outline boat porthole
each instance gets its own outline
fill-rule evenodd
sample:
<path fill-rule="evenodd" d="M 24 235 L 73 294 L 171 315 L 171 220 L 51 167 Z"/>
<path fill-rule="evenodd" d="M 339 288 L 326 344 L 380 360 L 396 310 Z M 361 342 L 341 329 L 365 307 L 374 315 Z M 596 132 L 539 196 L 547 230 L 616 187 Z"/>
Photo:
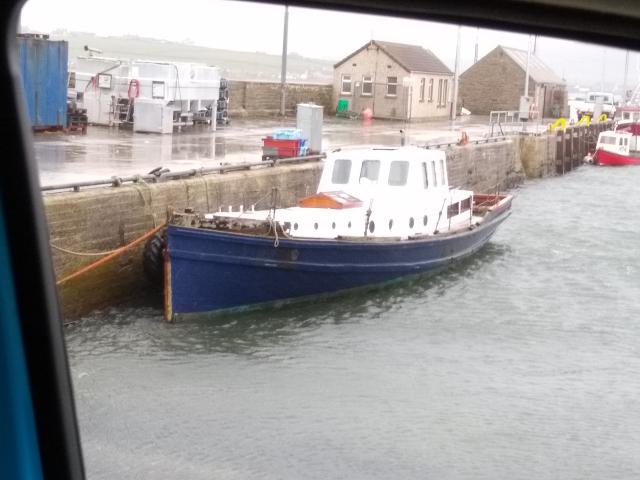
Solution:
<path fill-rule="evenodd" d="M 391 230 L 393 226 L 393 219 L 390 219 L 389 222 L 389 230 Z"/>
<path fill-rule="evenodd" d="M 348 222 L 348 225 L 347 225 L 350 230 L 351 227 L 351 222 Z"/>
<path fill-rule="evenodd" d="M 314 223 L 314 229 L 317 230 L 318 228 L 318 223 Z"/>
<path fill-rule="evenodd" d="M 332 229 L 335 229 L 336 227 L 336 225 L 334 221 L 332 224 Z"/>
<path fill-rule="evenodd" d="M 414 227 L 414 218 L 412 217 L 410 217 L 409 222 L 409 227 L 412 228 Z"/>
<path fill-rule="evenodd" d="M 428 222 L 428 217 L 425 215 L 423 218 L 423 225 L 426 226 Z"/>
<path fill-rule="evenodd" d="M 372 221 L 370 221 L 369 224 L 369 230 L 372 234 L 374 232 L 375 228 L 375 223 Z"/>
<path fill-rule="evenodd" d="M 298 228 L 298 223 L 294 223 L 294 230 L 297 230 Z"/>

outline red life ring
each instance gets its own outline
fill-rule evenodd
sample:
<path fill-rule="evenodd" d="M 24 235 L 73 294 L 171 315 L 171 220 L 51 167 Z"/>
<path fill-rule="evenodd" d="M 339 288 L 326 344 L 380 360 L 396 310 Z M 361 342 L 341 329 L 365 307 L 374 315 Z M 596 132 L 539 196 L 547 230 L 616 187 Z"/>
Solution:
<path fill-rule="evenodd" d="M 139 97 L 140 91 L 140 85 L 139 80 L 135 79 L 132 79 L 129 84 L 128 91 L 128 96 L 129 100 Z M 135 87 L 135 95 L 132 94 L 132 91 Z"/>

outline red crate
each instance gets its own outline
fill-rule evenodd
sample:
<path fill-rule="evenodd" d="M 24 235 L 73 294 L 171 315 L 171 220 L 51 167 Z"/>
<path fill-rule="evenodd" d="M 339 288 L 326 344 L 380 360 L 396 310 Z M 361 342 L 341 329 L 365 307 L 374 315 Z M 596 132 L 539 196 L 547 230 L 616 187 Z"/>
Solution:
<path fill-rule="evenodd" d="M 300 149 L 300 139 L 293 140 L 275 139 L 271 137 L 263 138 L 263 148 L 276 149 L 278 157 L 283 158 L 287 158 L 294 157 L 298 156 Z"/>

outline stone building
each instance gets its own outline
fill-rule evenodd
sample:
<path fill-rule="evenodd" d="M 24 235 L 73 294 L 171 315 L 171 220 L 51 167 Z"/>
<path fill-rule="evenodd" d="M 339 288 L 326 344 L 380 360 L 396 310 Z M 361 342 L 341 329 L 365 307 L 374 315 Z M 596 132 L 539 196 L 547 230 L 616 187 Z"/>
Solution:
<path fill-rule="evenodd" d="M 430 51 L 419 46 L 410 45 L 372 40 L 334 65 L 334 106 L 340 101 L 347 101 L 349 110 L 359 113 L 368 108 L 372 110 L 374 117 L 410 120 L 447 117 L 450 113 L 454 73 Z"/>
<path fill-rule="evenodd" d="M 472 114 L 487 115 L 492 111 L 519 110 L 520 98 L 524 92 L 527 51 L 498 46 L 460 75 L 459 86 L 458 106 L 470 110 Z M 531 54 L 529 65 L 529 94 L 533 99 L 533 103 L 539 115 L 547 118 L 565 115 L 568 110 L 568 96 L 566 83 L 536 56 Z"/>

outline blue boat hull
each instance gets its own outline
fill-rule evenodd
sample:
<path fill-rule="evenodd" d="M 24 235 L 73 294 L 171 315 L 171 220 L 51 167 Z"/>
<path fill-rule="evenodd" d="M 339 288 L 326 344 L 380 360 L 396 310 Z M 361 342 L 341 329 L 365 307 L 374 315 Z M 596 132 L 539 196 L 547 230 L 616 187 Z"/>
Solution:
<path fill-rule="evenodd" d="M 210 312 L 336 292 L 394 280 L 404 276 L 435 270 L 475 252 L 486 243 L 509 214 L 509 209 L 484 219 L 482 224 L 474 229 L 455 234 L 402 241 L 359 241 L 299 239 L 281 239 L 276 247 L 273 238 L 170 225 L 168 229 L 167 263 L 165 267 L 165 314 L 170 320 L 185 314 Z"/>

